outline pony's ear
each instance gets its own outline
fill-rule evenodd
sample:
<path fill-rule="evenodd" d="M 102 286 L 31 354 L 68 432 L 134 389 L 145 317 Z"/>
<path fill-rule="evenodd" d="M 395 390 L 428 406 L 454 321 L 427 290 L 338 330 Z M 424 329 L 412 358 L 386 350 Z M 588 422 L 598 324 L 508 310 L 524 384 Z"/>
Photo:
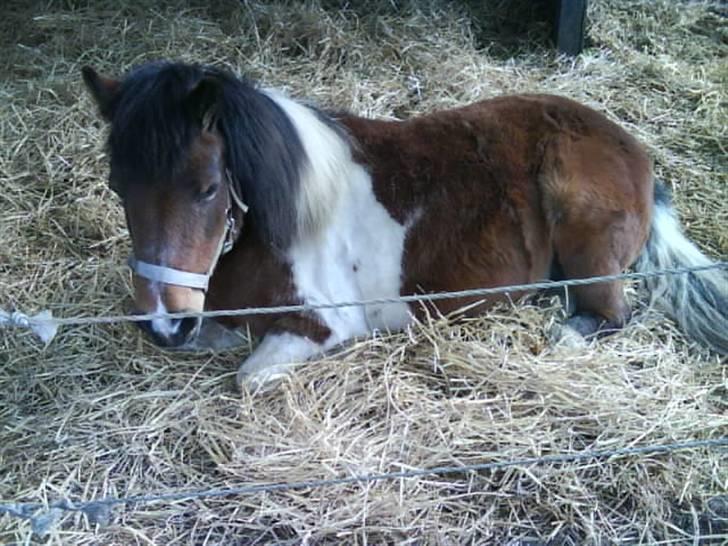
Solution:
<path fill-rule="evenodd" d="M 190 114 L 200 125 L 205 130 L 209 130 L 213 129 L 217 121 L 219 99 L 221 91 L 221 83 L 214 75 L 206 75 L 193 86 L 185 99 L 185 104 Z"/>
<path fill-rule="evenodd" d="M 114 79 L 101 76 L 92 68 L 85 65 L 82 69 L 83 80 L 97 104 L 101 114 L 106 120 L 111 120 L 115 103 L 119 94 L 121 82 Z"/>

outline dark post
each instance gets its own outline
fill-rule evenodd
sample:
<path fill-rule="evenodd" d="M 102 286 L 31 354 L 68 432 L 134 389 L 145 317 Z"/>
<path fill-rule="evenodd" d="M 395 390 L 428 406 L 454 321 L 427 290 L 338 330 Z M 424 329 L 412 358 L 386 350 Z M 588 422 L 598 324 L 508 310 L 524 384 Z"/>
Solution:
<path fill-rule="evenodd" d="M 555 0 L 557 5 L 555 27 L 555 40 L 559 51 L 571 55 L 575 55 L 581 52 L 584 42 L 584 34 L 587 4 L 587 0 Z"/>

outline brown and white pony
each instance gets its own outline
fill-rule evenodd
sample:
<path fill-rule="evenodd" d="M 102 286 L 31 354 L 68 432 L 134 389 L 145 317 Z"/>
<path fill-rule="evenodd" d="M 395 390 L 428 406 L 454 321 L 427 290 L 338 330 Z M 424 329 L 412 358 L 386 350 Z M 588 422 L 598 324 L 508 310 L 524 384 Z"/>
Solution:
<path fill-rule="evenodd" d="M 104 117 L 110 122 L 110 185 L 122 199 L 133 246 L 135 305 L 143 313 L 193 311 L 307 303 L 317 304 L 532 282 L 550 278 L 576 278 L 619 273 L 634 263 L 637 270 L 710 263 L 682 233 L 663 187 L 654 184 L 650 161 L 638 141 L 600 113 L 560 96 L 524 95 L 497 98 L 404 121 L 383 121 L 321 111 L 212 67 L 162 62 L 142 65 L 117 82 L 85 67 L 83 76 Z M 258 386 L 289 372 L 291 367 L 358 335 L 404 328 L 421 308 L 400 303 L 326 309 L 314 312 L 226 319 L 229 326 L 246 326 L 263 340 L 240 367 L 239 383 Z M 728 353 L 728 283 L 721 271 L 660 279 L 651 286 L 654 295 L 692 337 L 722 354 Z M 573 288 L 575 312 L 566 325 L 584 336 L 623 326 L 631 314 L 620 281 Z M 160 345 L 178 346 L 191 342 L 201 329 L 200 318 L 156 318 L 142 325 Z M 440 301 L 435 308 L 447 314 L 469 304 L 468 313 L 482 312 L 494 297 L 477 306 L 478 298 Z"/>

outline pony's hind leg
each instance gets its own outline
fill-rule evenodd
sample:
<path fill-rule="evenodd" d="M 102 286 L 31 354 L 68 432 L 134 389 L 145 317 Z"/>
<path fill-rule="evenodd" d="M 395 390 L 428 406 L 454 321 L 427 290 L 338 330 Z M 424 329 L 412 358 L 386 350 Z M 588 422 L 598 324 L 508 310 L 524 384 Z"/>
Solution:
<path fill-rule="evenodd" d="M 639 243 L 624 240 L 638 237 L 625 237 L 624 227 L 619 221 L 598 229 L 587 229 L 587 225 L 577 229 L 564 226 L 558 230 L 562 232 L 555 241 L 558 259 L 566 279 L 574 279 L 619 274 L 629 265 L 636 251 L 629 247 L 639 247 Z M 624 294 L 622 281 L 610 281 L 569 287 L 568 298 L 574 311 L 571 317 L 566 321 L 565 326 L 585 337 L 600 333 L 609 333 L 623 327 L 630 317 L 631 311 Z"/>
<path fill-rule="evenodd" d="M 603 285 L 599 288 L 592 286 L 572 287 L 575 299 L 575 309 L 572 315 L 565 321 L 565 325 L 575 331 L 582 336 L 586 337 L 596 334 L 606 334 L 617 330 L 623 327 L 629 319 L 631 312 L 623 294 L 622 282 L 610 282 Z"/>
<path fill-rule="evenodd" d="M 646 241 L 650 223 L 653 184 L 649 159 L 633 138 L 605 120 L 596 117 L 593 121 L 595 127 L 582 138 L 564 137 L 557 139 L 545 154 L 541 176 L 545 211 L 551 223 L 553 252 L 566 280 L 620 274 L 635 261 Z M 631 313 L 625 298 L 621 280 L 569 287 L 569 295 L 574 304 L 575 312 L 565 325 L 584 336 L 619 329 L 629 320 Z"/>

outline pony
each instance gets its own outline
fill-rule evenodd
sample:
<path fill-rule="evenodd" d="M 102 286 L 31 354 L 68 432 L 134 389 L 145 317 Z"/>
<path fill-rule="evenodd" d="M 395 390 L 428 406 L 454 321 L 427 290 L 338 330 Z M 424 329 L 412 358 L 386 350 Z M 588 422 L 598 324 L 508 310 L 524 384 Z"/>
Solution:
<path fill-rule="evenodd" d="M 664 186 L 654 180 L 650 158 L 635 138 L 599 112 L 564 97 L 534 94 L 498 97 L 401 121 L 368 119 L 345 112 L 325 111 L 215 67 L 163 61 L 142 64 L 117 80 L 84 66 L 83 79 L 109 128 L 110 188 L 121 197 L 131 240 L 134 300 L 138 313 L 194 312 L 217 309 L 327 303 L 536 282 L 545 279 L 571 279 L 619 273 L 632 266 L 638 271 L 712 263 L 682 232 Z M 360 335 L 402 329 L 424 312 L 478 314 L 504 296 L 444 300 L 423 306 L 394 303 L 321 309 L 314 311 L 220 319 L 227 327 L 244 327 L 263 339 L 239 367 L 237 382 L 244 388 L 259 388 L 290 373 L 292 367 Z M 653 297 L 693 339 L 723 355 L 728 353 L 728 281 L 721 270 L 647 281 Z M 620 281 L 573 287 L 574 313 L 565 321 L 564 330 L 590 336 L 622 327 L 631 316 Z M 139 324 L 159 346 L 176 347 L 194 342 L 204 324 L 200 318 L 157 317 Z"/>

